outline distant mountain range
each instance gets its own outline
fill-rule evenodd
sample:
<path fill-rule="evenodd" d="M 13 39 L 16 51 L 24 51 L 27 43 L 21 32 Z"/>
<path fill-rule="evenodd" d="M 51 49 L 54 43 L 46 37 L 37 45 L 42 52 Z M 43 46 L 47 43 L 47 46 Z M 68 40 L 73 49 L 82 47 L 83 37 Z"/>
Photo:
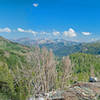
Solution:
<path fill-rule="evenodd" d="M 70 41 L 65 40 L 61 39 L 50 40 L 48 39 L 38 39 L 34 40 L 27 38 L 20 38 L 22 39 L 17 39 L 12 41 L 25 45 L 30 46 L 39 46 L 40 48 L 45 47 L 49 48 L 47 49 L 52 49 L 54 53 L 56 56 L 61 56 L 59 57 L 65 56 L 78 52 L 84 53 L 95 54 L 100 54 L 100 41 L 93 42 L 89 43 L 82 43 Z"/>

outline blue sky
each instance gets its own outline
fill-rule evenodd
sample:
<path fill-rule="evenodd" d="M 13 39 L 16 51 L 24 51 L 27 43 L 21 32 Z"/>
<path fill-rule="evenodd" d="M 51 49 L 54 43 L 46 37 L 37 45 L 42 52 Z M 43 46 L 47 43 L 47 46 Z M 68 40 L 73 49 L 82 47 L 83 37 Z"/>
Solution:
<path fill-rule="evenodd" d="M 0 0 L 0 36 L 2 36 L 6 38 L 12 39 L 25 37 L 34 38 L 48 38 L 52 39 L 54 38 L 58 38 L 62 39 L 63 38 L 68 40 L 77 41 L 90 41 L 98 39 L 100 39 L 100 0 Z"/>

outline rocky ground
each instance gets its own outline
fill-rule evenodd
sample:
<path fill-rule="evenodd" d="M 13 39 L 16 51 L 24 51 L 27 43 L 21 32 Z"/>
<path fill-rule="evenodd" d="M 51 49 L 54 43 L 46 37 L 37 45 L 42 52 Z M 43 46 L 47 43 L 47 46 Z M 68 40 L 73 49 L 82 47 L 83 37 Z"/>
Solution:
<path fill-rule="evenodd" d="M 100 82 L 95 82 L 93 83 L 78 83 L 69 88 L 67 91 L 62 94 L 63 95 L 65 100 L 100 100 Z"/>
<path fill-rule="evenodd" d="M 80 82 L 82 83 L 77 83 L 73 85 L 65 91 L 60 90 L 58 91 L 53 91 L 48 93 L 38 94 L 37 96 L 38 98 L 37 99 L 34 97 L 33 97 L 27 100 L 100 100 L 100 82 L 95 82 L 91 83 L 91 82 L 84 83 Z"/>

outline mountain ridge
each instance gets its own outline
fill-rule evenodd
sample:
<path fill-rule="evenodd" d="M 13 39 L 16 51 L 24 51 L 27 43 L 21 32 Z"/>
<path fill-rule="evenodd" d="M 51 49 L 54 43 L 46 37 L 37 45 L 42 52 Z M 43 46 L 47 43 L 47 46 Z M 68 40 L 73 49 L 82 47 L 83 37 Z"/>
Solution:
<path fill-rule="evenodd" d="M 22 44 L 28 46 L 37 46 L 37 44 L 40 48 L 45 47 L 49 49 L 52 49 L 54 53 L 56 56 L 60 56 L 60 57 L 69 55 L 73 53 L 79 52 L 84 53 L 96 54 L 100 54 L 100 48 L 99 50 L 100 46 L 100 41 L 91 42 L 87 43 L 83 42 L 83 43 L 71 41 L 64 40 L 60 39 L 62 40 L 58 39 L 52 40 L 44 39 L 32 40 L 28 38 L 29 39 L 25 39 L 25 38 L 20 40 L 16 40 L 13 42 L 16 42 L 20 44 Z"/>

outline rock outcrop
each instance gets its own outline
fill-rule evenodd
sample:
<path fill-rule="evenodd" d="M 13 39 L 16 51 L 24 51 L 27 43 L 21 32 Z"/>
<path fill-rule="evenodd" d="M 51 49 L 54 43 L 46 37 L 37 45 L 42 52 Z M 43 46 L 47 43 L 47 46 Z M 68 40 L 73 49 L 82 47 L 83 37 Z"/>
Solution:
<path fill-rule="evenodd" d="M 78 83 L 70 87 L 67 91 L 62 94 L 63 95 L 65 100 L 100 100 L 100 96 L 99 98 L 100 94 L 100 82 L 96 82 L 92 83 Z"/>

